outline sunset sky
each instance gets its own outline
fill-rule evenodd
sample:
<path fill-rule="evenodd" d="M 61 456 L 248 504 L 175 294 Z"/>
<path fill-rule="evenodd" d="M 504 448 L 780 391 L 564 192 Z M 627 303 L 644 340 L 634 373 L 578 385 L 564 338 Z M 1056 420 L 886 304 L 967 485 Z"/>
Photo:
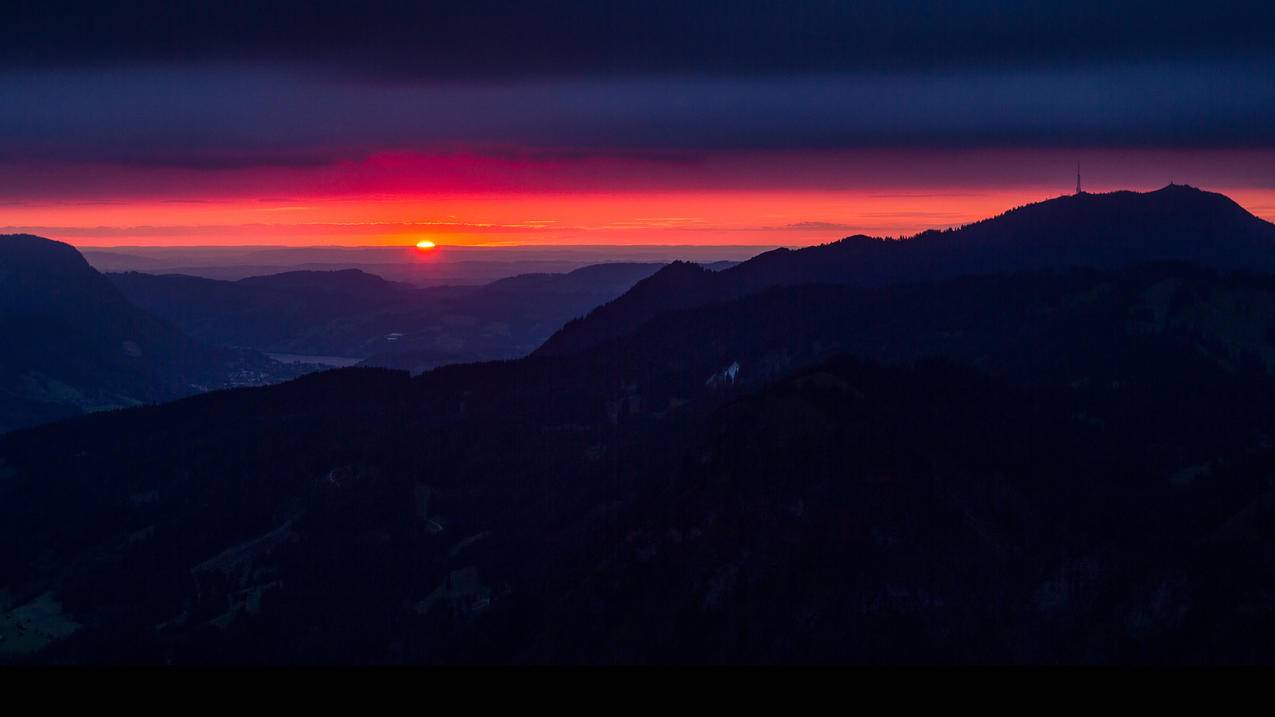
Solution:
<path fill-rule="evenodd" d="M 1072 190 L 1077 162 L 1089 191 L 1157 188 L 1173 181 L 1225 192 L 1258 215 L 1275 220 L 1275 12 L 1268 3 L 1215 3 L 1207 17 L 1163 3 L 962 2 L 918 3 L 748 2 L 348 3 L 141 2 L 106 8 L 46 1 L 17 2 L 0 29 L 0 232 L 32 232 L 80 245 L 374 244 L 811 244 L 850 234 L 897 235 L 958 224 Z"/>

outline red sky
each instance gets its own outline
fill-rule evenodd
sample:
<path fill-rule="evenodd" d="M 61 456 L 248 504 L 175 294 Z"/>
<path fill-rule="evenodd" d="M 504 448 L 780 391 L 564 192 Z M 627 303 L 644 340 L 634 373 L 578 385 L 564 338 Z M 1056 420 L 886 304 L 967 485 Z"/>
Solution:
<path fill-rule="evenodd" d="M 1076 160 L 1081 162 L 1087 190 L 1154 189 L 1173 181 L 1227 193 L 1257 215 L 1275 220 L 1275 151 L 1205 150 L 1001 150 L 979 151 L 876 150 L 872 151 L 558 155 L 547 153 L 383 153 L 313 166 L 275 166 L 217 169 L 43 162 L 0 172 L 0 232 L 32 232 L 84 246 L 260 244 L 283 245 L 362 245 L 411 244 L 426 238 L 441 244 L 680 244 L 803 245 L 833 240 L 850 234 L 903 235 L 929 228 L 954 226 L 1072 190 Z"/>
<path fill-rule="evenodd" d="M 82 3 L 72 12 L 55 2 L 10 3 L 0 35 L 0 232 L 28 231 L 85 246 L 153 244 L 411 244 L 426 238 L 442 244 L 811 244 L 852 234 L 897 235 L 956 225 L 1073 190 L 1077 161 L 1090 191 L 1157 189 L 1173 181 L 1226 193 L 1260 216 L 1275 219 L 1275 5 L 1257 0 L 1190 5 L 1150 0 L 989 0 L 977 2 L 750 2 L 724 13 L 720 1 L 510 3 L 502 1 L 351 3 L 279 0 L 268 3 Z"/>

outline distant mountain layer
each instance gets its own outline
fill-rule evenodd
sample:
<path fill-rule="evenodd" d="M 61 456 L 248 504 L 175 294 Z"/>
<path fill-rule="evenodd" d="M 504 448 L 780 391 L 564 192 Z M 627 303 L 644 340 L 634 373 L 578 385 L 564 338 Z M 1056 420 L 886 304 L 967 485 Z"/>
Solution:
<path fill-rule="evenodd" d="M 660 268 L 659 264 L 614 263 L 586 267 L 564 274 L 526 274 L 496 281 L 486 285 L 423 288 L 387 281 L 359 270 L 287 272 L 230 282 L 188 276 L 129 273 L 107 275 L 128 299 L 203 341 L 276 353 L 369 358 L 371 364 L 421 370 L 446 363 L 519 357 L 531 351 L 565 323 L 614 298 Z"/>
<path fill-rule="evenodd" d="M 92 411 L 164 401 L 215 388 L 259 384 L 293 377 L 298 373 L 254 352 L 218 349 L 193 341 L 173 326 L 135 307 L 103 276 L 90 267 L 71 245 L 28 235 L 0 236 L 0 358 L 0 431 Z"/>
<path fill-rule="evenodd" d="M 425 254 L 411 246 L 351 247 L 325 246 L 293 247 L 231 246 L 188 246 L 85 248 L 81 251 L 92 266 L 105 273 L 144 272 L 154 274 L 178 274 L 233 281 L 249 277 L 299 270 L 322 272 L 355 268 L 390 280 L 420 286 L 473 286 L 526 273 L 565 273 L 588 266 L 606 263 L 643 263 L 664 264 L 677 259 L 690 259 L 702 263 L 737 262 L 774 247 L 726 246 L 571 246 L 537 245 L 486 247 L 447 245 Z"/>
<path fill-rule="evenodd" d="M 771 286 L 829 283 L 868 287 L 970 275 L 1074 267 L 1113 268 L 1151 262 L 1182 261 L 1220 269 L 1275 270 L 1275 226 L 1253 215 L 1223 195 L 1177 184 L 1149 193 L 1123 192 L 1066 196 L 1014 209 L 996 217 L 952 230 L 925 232 L 909 239 L 889 240 L 856 235 L 834 243 L 797 250 L 775 249 L 722 272 L 708 273 L 691 265 L 673 264 L 634 287 L 628 294 L 567 325 L 537 351 L 542 356 L 582 350 L 625 333 L 663 311 L 733 299 Z"/>

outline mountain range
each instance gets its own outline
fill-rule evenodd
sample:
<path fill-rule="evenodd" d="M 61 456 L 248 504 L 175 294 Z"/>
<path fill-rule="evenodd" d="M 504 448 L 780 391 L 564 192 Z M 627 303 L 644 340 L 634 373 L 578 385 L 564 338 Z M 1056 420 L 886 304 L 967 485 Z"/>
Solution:
<path fill-rule="evenodd" d="M 832 243 L 798 250 L 776 249 L 720 272 L 709 273 L 687 264 L 676 264 L 645 280 L 621 298 L 596 309 L 583 319 L 569 323 L 537 351 L 543 356 L 573 351 L 621 334 L 660 312 L 733 299 L 773 286 L 818 283 L 871 287 L 973 275 L 1075 267 L 1114 268 L 1152 262 L 1186 262 L 1226 270 L 1275 271 L 1275 257 L 1268 248 L 1275 242 L 1275 225 L 1256 217 L 1225 196 L 1182 185 L 1170 185 L 1151 193 L 1121 192 L 1065 196 L 1013 209 L 999 216 L 951 230 L 928 231 L 907 239 L 885 239 L 856 235 Z"/>
<path fill-rule="evenodd" d="M 934 663 L 1269 662 L 1275 655 L 1272 470 L 1275 466 L 1275 293 L 1273 228 L 1216 194 L 1174 186 L 1154 193 L 1064 196 L 961 229 L 894 241 L 858 238 L 804 250 L 772 252 L 719 272 L 673 263 L 561 331 L 527 359 L 442 366 L 422 373 L 367 368 L 337 369 L 269 387 L 225 391 L 0 435 L 0 633 L 0 657 L 19 662 L 289 663 Z"/>
<path fill-rule="evenodd" d="M 0 331 L 5 337 L 0 354 L 0 431 L 88 412 L 166 401 L 215 388 L 262 384 L 296 377 L 301 371 L 278 363 L 254 351 L 218 348 L 192 340 L 177 328 L 135 307 L 70 245 L 28 235 L 0 235 Z"/>
<path fill-rule="evenodd" d="M 514 358 L 530 353 L 566 321 L 616 297 L 663 265 L 640 263 L 607 263 L 577 269 L 568 273 L 524 274 L 477 286 L 420 287 L 389 281 L 356 269 L 332 271 L 297 271 L 225 281 L 182 275 L 154 275 L 135 272 L 106 275 L 129 300 L 152 313 L 170 321 L 195 338 L 218 345 L 246 347 L 270 353 L 365 360 L 371 365 L 422 370 L 447 363 Z"/>

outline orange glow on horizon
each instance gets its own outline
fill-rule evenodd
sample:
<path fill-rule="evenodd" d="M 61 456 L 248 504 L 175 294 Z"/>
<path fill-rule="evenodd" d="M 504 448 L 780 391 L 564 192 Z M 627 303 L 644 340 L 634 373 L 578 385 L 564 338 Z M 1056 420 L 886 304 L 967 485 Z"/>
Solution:
<path fill-rule="evenodd" d="M 952 227 L 998 214 L 1013 207 L 1066 193 L 1055 188 L 1019 187 L 1011 189 L 841 190 L 741 190 L 464 196 L 298 197 L 284 204 L 252 197 L 184 201 L 144 199 L 107 202 L 35 202 L 4 208 L 0 233 L 28 232 L 86 247 L 255 245 L 298 246 L 416 246 L 423 233 L 437 246 L 600 245 L 689 245 L 800 246 L 829 242 L 851 235 L 894 236 L 910 235 L 926 229 Z M 1274 192 L 1260 203 L 1275 206 Z"/>
<path fill-rule="evenodd" d="M 1022 205 L 1072 192 L 1075 153 L 1006 150 L 949 154 L 870 152 L 714 155 L 695 162 L 655 162 L 624 159 L 527 160 L 462 155 L 381 154 L 318 168 L 273 168 L 199 172 L 185 170 L 83 167 L 72 173 L 58 167 L 24 173 L 21 186 L 42 188 L 37 194 L 0 198 L 0 233 L 31 233 L 85 247 L 172 246 L 414 246 L 426 235 L 437 246 L 683 245 L 802 246 L 833 241 L 849 235 L 908 236 L 927 229 L 957 227 Z M 1275 185 L 1263 181 L 1259 169 L 1275 161 L 1275 149 L 1268 153 L 1095 151 L 1086 154 L 1086 190 L 1156 190 L 1174 179 L 1226 194 L 1259 217 L 1275 220 Z"/>

